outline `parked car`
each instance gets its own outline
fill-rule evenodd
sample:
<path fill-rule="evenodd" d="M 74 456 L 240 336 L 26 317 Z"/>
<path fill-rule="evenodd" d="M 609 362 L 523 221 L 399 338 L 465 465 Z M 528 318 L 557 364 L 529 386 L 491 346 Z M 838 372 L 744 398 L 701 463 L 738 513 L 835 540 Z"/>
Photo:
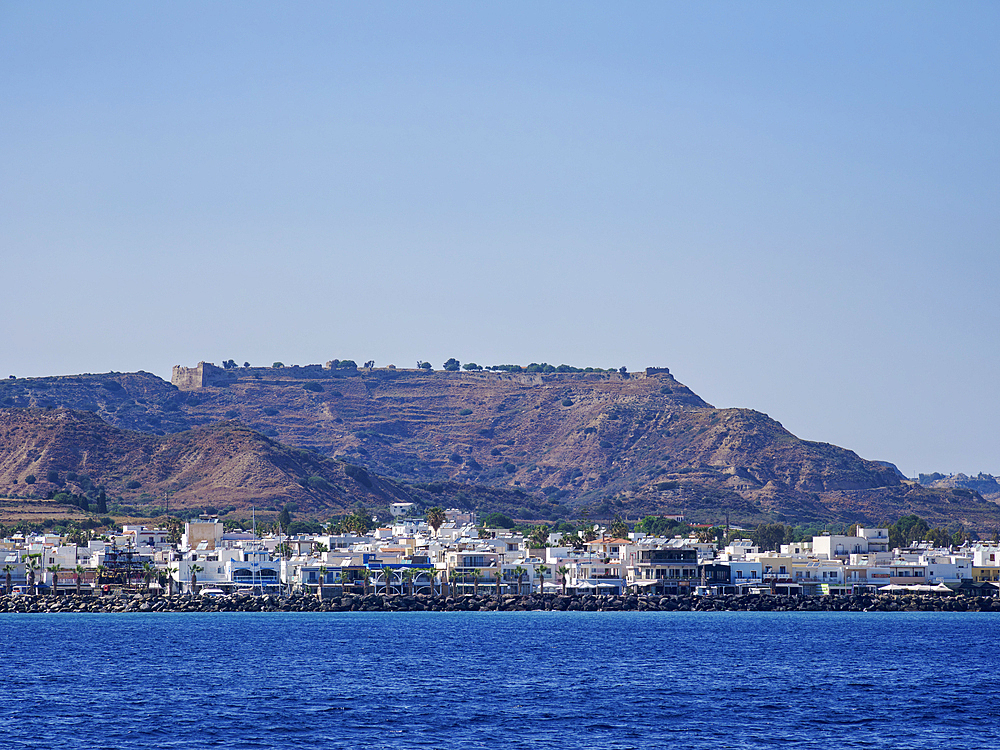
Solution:
<path fill-rule="evenodd" d="M 25 584 L 26 585 L 16 585 L 12 587 L 12 596 L 22 596 L 31 595 L 31 587 Z M 35 588 L 38 595 L 50 593 L 51 588 L 48 584 L 38 583 Z"/>

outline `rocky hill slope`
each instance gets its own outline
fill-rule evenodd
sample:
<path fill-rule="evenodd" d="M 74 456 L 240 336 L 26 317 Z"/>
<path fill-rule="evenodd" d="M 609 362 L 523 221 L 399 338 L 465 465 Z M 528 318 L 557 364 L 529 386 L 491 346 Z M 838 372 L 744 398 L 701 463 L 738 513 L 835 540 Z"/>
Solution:
<path fill-rule="evenodd" d="M 7 494 L 45 496 L 53 492 L 81 493 L 100 485 L 111 501 L 164 511 L 192 507 L 245 511 L 254 506 L 267 510 L 278 510 L 291 501 L 302 514 L 328 516 L 351 511 L 358 503 L 370 506 L 383 506 L 409 497 L 395 485 L 368 474 L 364 469 L 302 449 L 286 447 L 238 423 L 224 422 L 166 436 L 155 436 L 113 427 L 91 413 L 57 409 L 0 409 L 0 489 Z"/>
<path fill-rule="evenodd" d="M 663 369 L 637 373 L 507 373 L 308 367 L 220 369 L 205 364 L 197 370 L 175 369 L 176 386 L 146 373 L 91 375 L 0 382 L 0 407 L 84 408 L 115 427 L 163 435 L 224 422 L 243 424 L 280 442 L 366 468 L 370 475 L 385 477 L 396 493 L 419 495 L 429 486 L 444 500 L 501 504 L 504 512 L 530 519 L 637 517 L 649 513 L 682 513 L 692 520 L 758 522 L 763 520 L 874 522 L 922 507 L 929 517 L 976 526 L 993 525 L 998 507 L 973 494 L 959 498 L 944 490 L 909 486 L 894 468 L 829 444 L 801 441 L 765 414 L 743 409 L 714 409 Z"/>

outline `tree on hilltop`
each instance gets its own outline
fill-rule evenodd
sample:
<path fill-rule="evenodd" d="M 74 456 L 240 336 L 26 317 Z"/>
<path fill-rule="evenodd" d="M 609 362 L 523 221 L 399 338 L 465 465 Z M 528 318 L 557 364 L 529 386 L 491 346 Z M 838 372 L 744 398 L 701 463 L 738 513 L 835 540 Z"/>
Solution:
<path fill-rule="evenodd" d="M 459 361 L 454 358 L 450 358 L 443 364 L 443 369 L 450 372 L 459 371 L 461 366 Z"/>

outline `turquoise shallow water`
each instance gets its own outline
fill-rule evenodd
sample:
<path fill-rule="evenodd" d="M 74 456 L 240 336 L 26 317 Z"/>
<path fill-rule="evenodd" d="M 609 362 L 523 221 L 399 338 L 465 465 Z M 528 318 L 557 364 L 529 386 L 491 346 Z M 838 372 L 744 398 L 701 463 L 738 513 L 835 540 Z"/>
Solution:
<path fill-rule="evenodd" d="M 757 748 L 772 747 L 907 748 L 990 747 L 1000 743 L 996 681 L 1000 614 L 916 613 L 388 613 L 100 615 L 4 615 L 0 620 L 3 647 L 0 745 L 5 748 L 498 748 Z"/>

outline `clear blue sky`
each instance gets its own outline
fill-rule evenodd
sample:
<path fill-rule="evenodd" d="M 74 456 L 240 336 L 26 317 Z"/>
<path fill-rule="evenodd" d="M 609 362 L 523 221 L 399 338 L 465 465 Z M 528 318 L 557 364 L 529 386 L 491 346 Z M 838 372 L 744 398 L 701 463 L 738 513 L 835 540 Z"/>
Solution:
<path fill-rule="evenodd" d="M 997 271 L 1000 264 L 1000 5 L 992 2 L 772 3 L 353 3 L 55 3 L 0 3 L 0 253 L 3 284 L 0 374 L 25 376 L 146 369 L 168 378 L 171 365 L 228 360 L 309 364 L 340 357 L 413 367 L 418 359 L 612 366 L 666 366 L 710 403 L 763 410 L 801 437 L 844 445 L 865 457 L 894 461 L 905 472 L 1000 472 L 996 435 L 1000 417 Z"/>

